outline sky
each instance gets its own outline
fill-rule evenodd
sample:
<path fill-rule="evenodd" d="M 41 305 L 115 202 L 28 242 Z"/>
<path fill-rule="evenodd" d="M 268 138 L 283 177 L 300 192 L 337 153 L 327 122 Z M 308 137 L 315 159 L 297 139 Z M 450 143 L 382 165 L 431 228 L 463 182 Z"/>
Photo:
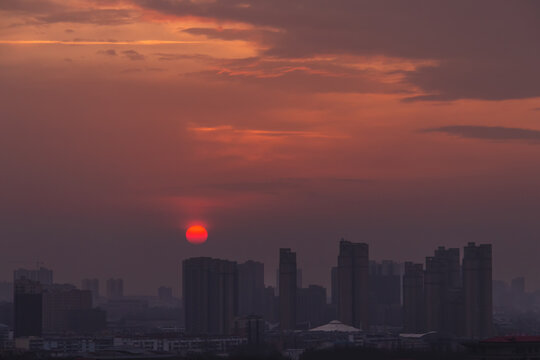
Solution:
<path fill-rule="evenodd" d="M 274 284 L 280 246 L 296 250 L 304 284 L 330 284 L 330 267 L 336 265 L 339 239 L 369 243 L 371 259 L 422 262 L 437 246 L 462 247 L 471 241 L 493 244 L 494 278 L 506 280 L 525 275 L 528 290 L 540 289 L 540 68 L 540 1 L 339 0 L 1 0 L 0 11 L 0 280 L 9 280 L 15 267 L 34 267 L 39 262 L 54 270 L 56 281 L 78 283 L 85 277 L 123 277 L 127 294 L 154 294 L 160 285 L 178 287 L 180 261 L 191 256 L 209 256 L 241 261 L 251 259 L 265 262 L 266 283 Z M 204 224 L 209 234 L 207 243 L 195 246 L 185 241 L 185 229 L 192 224 Z"/>

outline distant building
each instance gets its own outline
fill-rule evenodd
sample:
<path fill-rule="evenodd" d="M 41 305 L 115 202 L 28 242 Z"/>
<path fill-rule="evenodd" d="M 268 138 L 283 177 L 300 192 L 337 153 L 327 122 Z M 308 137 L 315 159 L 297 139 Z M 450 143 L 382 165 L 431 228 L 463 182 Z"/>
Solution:
<path fill-rule="evenodd" d="M 281 330 L 294 330 L 296 327 L 296 322 L 297 280 L 297 272 L 296 253 L 291 251 L 289 248 L 280 248 L 279 269 L 279 312 L 280 326 Z"/>
<path fill-rule="evenodd" d="M 61 285 L 56 285 L 49 288 L 43 292 L 43 330 L 47 333 L 59 333 L 85 329 L 84 321 L 92 321 L 92 317 L 87 314 L 92 314 L 92 293 L 88 290 L 80 290 L 71 286 Z"/>
<path fill-rule="evenodd" d="M 540 336 L 501 336 L 499 337 L 489 338 L 481 341 L 466 343 L 465 345 L 468 349 L 472 359 L 475 360 L 520 360 L 524 359 L 529 360 L 540 358 Z"/>
<path fill-rule="evenodd" d="M 49 285 L 53 284 L 53 271 L 45 268 L 41 267 L 38 269 L 29 270 L 27 269 L 18 269 L 14 271 L 14 281 L 24 278 L 41 283 L 43 285 Z"/>
<path fill-rule="evenodd" d="M 0 282 L 0 302 L 12 302 L 14 298 L 14 283 L 12 282 Z"/>
<path fill-rule="evenodd" d="M 238 271 L 236 262 L 206 257 L 199 257 L 183 260 L 183 291 L 185 314 L 186 332 L 190 334 L 199 334 L 226 335 L 232 333 L 233 319 L 237 316 L 238 306 Z"/>
<path fill-rule="evenodd" d="M 463 303 L 461 285 L 460 253 L 459 248 L 444 249 L 446 247 L 440 247 L 434 252 L 434 256 L 426 258 L 426 263 L 424 280 L 425 302 L 426 313 L 425 318 L 426 331 L 435 331 L 446 334 L 459 335 L 463 335 Z"/>
<path fill-rule="evenodd" d="M 338 293 L 339 295 L 338 286 L 338 267 L 335 266 L 331 268 L 331 304 L 335 306 L 337 306 L 338 302 Z"/>
<path fill-rule="evenodd" d="M 15 280 L 14 299 L 14 337 L 28 337 L 33 336 L 38 337 L 42 335 L 43 318 L 42 291 L 42 287 L 39 281 L 34 281 L 23 277 L 23 278 Z"/>
<path fill-rule="evenodd" d="M 264 289 L 264 293 L 263 306 L 264 304 L 263 316 L 264 320 L 270 323 L 275 323 L 279 322 L 278 316 L 279 298 L 275 294 L 275 287 L 269 286 Z"/>
<path fill-rule="evenodd" d="M 238 311 L 239 315 L 243 316 L 252 315 L 258 315 L 262 316 L 264 311 L 263 305 L 264 291 L 264 263 L 253 261 L 248 261 L 244 263 L 238 264 L 238 304 L 239 302 Z"/>
<path fill-rule="evenodd" d="M 511 289 L 514 294 L 524 294 L 525 292 L 525 278 L 523 277 L 518 277 L 511 280 Z"/>
<path fill-rule="evenodd" d="M 97 305 L 100 293 L 99 290 L 99 279 L 95 278 L 93 279 L 83 279 L 81 282 L 81 290 L 87 290 L 91 292 L 92 294 L 92 305 L 95 306 Z"/>
<path fill-rule="evenodd" d="M 170 287 L 168 287 L 162 286 L 158 288 L 158 298 L 162 301 L 169 301 L 173 299 L 173 289 Z"/>
<path fill-rule="evenodd" d="M 353 243 L 342 239 L 340 242 L 340 249 L 338 259 L 338 317 L 341 322 L 366 331 L 369 327 L 369 249 L 367 244 L 363 243 Z"/>
<path fill-rule="evenodd" d="M 234 319 L 234 335 L 247 338 L 248 344 L 251 345 L 261 345 L 264 341 L 264 321 L 261 316 L 253 315 L 242 317 Z"/>
<path fill-rule="evenodd" d="M 106 290 L 107 298 L 111 299 L 120 298 L 124 296 L 124 288 L 123 279 L 116 279 L 112 278 L 107 280 L 106 285 Z"/>
<path fill-rule="evenodd" d="M 297 324 L 306 325 L 301 328 L 309 329 L 327 323 L 326 315 L 327 313 L 326 290 L 324 287 L 316 285 L 310 285 L 306 288 L 297 289 Z"/>
<path fill-rule="evenodd" d="M 490 244 L 482 244 L 477 246 L 472 241 L 464 248 L 463 267 L 463 277 L 465 316 L 465 335 L 470 338 L 485 338 L 493 335 L 493 315 L 492 292 L 492 248 Z"/>
<path fill-rule="evenodd" d="M 370 261 L 369 274 L 370 300 L 369 309 L 370 315 L 370 324 L 381 326 L 401 327 L 402 323 L 401 292 L 401 282 L 402 264 L 388 260 L 384 260 L 381 262 Z"/>
<path fill-rule="evenodd" d="M 424 272 L 422 264 L 415 264 L 411 262 L 406 262 L 404 267 L 403 284 L 403 328 L 406 333 L 419 333 L 423 332 L 425 328 L 424 321 Z"/>

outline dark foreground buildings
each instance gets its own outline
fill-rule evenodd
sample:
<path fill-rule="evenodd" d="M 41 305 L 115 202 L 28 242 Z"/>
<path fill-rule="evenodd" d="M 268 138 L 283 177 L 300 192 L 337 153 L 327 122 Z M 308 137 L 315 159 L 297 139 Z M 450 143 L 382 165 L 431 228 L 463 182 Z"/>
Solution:
<path fill-rule="evenodd" d="M 186 332 L 190 334 L 231 334 L 233 326 L 233 321 L 238 312 L 238 271 L 236 262 L 206 257 L 189 258 L 183 261 L 183 293 L 185 312 Z"/>
<path fill-rule="evenodd" d="M 42 336 L 42 323 L 43 319 L 42 300 L 42 291 L 41 284 L 37 281 L 30 280 L 24 277 L 15 280 L 14 299 L 14 312 L 15 316 L 14 329 L 14 337 L 38 336 Z"/>

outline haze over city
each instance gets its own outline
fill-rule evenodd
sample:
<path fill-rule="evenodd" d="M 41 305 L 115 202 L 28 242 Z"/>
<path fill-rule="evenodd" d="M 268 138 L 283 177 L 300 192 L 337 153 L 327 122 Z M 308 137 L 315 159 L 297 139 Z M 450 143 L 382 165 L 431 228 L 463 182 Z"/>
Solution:
<path fill-rule="evenodd" d="M 525 275 L 529 291 L 540 288 L 537 260 L 540 249 L 540 80 L 540 3 L 533 1 L 394 1 L 233 0 L 229 1 L 101 0 L 9 0 L 0 2 L 0 240 L 0 280 L 12 280 L 13 270 L 41 263 L 54 270 L 56 281 L 79 284 L 82 278 L 123 277 L 127 294 L 155 294 L 157 284 L 173 287 L 178 295 L 180 261 L 199 255 L 241 261 L 252 259 L 264 262 L 266 283 L 275 284 L 279 247 L 293 248 L 305 282 L 330 286 L 330 268 L 336 265 L 339 239 L 370 244 L 370 259 L 422 262 L 437 246 L 462 247 L 471 241 L 493 244 L 493 278 L 506 280 Z M 195 223 L 207 228 L 209 240 L 196 246 L 186 241 L 185 230 Z"/>

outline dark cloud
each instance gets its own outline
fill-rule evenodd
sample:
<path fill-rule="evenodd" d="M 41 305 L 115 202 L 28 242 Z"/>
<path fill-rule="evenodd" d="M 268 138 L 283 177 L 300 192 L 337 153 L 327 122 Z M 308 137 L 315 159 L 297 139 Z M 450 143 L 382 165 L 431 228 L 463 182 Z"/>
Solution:
<path fill-rule="evenodd" d="M 113 49 L 109 49 L 105 50 L 102 50 L 98 51 L 98 54 L 102 54 L 110 56 L 116 56 L 117 54 L 115 50 Z"/>
<path fill-rule="evenodd" d="M 438 66 L 425 66 L 406 74 L 406 81 L 417 86 L 428 94 L 406 98 L 405 101 L 415 101 L 426 100 L 441 101 L 456 100 L 465 98 L 487 100 L 499 100 L 524 98 L 540 96 L 540 71 L 530 71 L 538 65 L 537 58 L 521 58 L 517 59 L 487 59 L 483 61 L 458 60 L 452 61 L 444 61 Z"/>
<path fill-rule="evenodd" d="M 227 29 L 199 28 L 187 28 L 180 31 L 194 35 L 201 35 L 211 39 L 234 40 L 240 40 L 251 41 L 263 44 L 272 42 L 276 36 L 279 36 L 279 32 L 265 30 L 251 29 Z"/>
<path fill-rule="evenodd" d="M 67 33 L 72 33 L 75 31 L 72 29 L 65 29 L 64 31 Z"/>
<path fill-rule="evenodd" d="M 54 11 L 66 8 L 62 6 L 55 2 L 47 0 L 4 0 L 0 2 L 0 10 L 9 11 L 13 11 L 31 13 L 38 13 Z"/>
<path fill-rule="evenodd" d="M 533 144 L 540 144 L 540 130 L 492 126 L 454 125 L 456 126 L 446 126 L 435 128 L 425 129 L 421 132 L 441 132 L 465 138 L 479 139 L 499 141 L 521 141 Z"/>
<path fill-rule="evenodd" d="M 321 54 L 377 55 L 413 59 L 426 59 L 441 62 L 440 66 L 424 67 L 407 75 L 407 81 L 426 94 L 413 100 L 449 100 L 465 98 L 497 100 L 540 96 L 540 76 L 536 66 L 540 61 L 540 27 L 538 23 L 540 3 L 536 1 L 522 1 L 484 0 L 471 2 L 464 0 L 451 1 L 416 0 L 404 2 L 389 0 L 376 1 L 360 0 L 218 0 L 211 2 L 196 2 L 185 0 L 135 0 L 139 4 L 150 9 L 179 16 L 195 16 L 250 24 L 260 29 L 270 28 L 280 30 L 261 40 L 269 47 L 265 54 L 280 57 L 308 57 Z M 248 30 L 229 30 L 187 29 L 192 33 L 227 39 L 254 39 Z"/>
<path fill-rule="evenodd" d="M 124 9 L 92 9 L 90 10 L 72 10 L 48 13 L 48 14 L 37 16 L 36 20 L 43 23 L 77 23 L 101 25 L 119 25 L 133 23 L 136 19 L 135 13 L 133 11 Z"/>
<path fill-rule="evenodd" d="M 145 56 L 141 54 L 134 50 L 125 50 L 127 51 L 122 51 L 122 54 L 129 59 L 133 61 L 137 61 L 144 60 L 145 58 Z"/>

